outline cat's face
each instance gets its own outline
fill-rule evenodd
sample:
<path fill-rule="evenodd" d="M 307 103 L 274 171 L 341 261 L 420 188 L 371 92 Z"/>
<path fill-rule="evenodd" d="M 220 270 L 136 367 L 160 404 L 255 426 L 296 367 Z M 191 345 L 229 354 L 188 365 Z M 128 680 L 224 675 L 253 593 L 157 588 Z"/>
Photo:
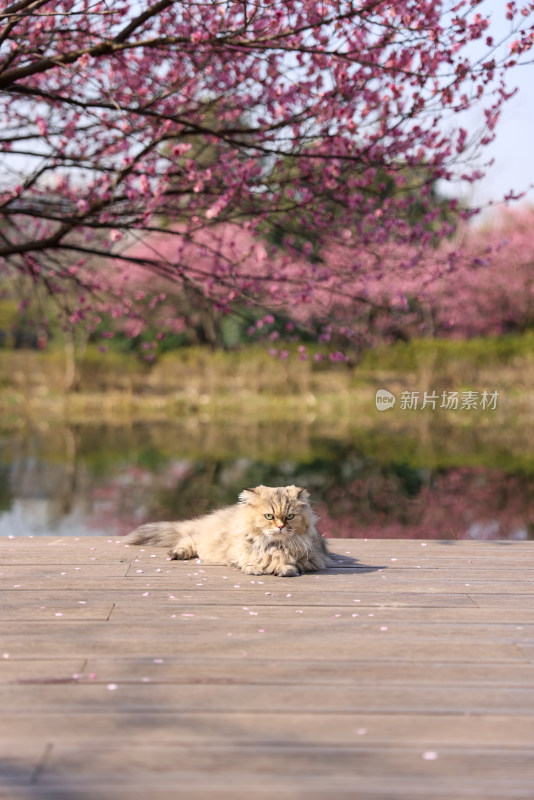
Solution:
<path fill-rule="evenodd" d="M 309 495 L 305 489 L 293 486 L 279 487 L 274 488 L 261 486 L 250 489 L 245 489 L 239 496 L 240 503 L 244 504 L 249 521 L 257 533 L 272 537 L 278 537 L 282 538 L 292 534 L 303 535 L 307 534 L 313 513 L 309 504 Z"/>

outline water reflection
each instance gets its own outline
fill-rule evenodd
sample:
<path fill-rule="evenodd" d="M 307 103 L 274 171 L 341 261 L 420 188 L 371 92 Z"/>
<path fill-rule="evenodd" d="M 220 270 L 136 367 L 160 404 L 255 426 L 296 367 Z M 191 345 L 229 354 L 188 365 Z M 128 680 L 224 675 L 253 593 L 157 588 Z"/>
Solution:
<path fill-rule="evenodd" d="M 0 536 L 47 536 L 119 535 L 148 520 L 189 517 L 235 500 L 241 488 L 262 483 L 273 485 L 292 483 L 305 485 L 311 490 L 324 534 L 338 537 L 520 539 L 534 538 L 534 464 L 527 460 L 500 457 L 495 453 L 477 454 L 468 449 L 452 460 L 446 446 L 441 453 L 434 446 L 431 457 L 418 451 L 410 437 L 378 435 L 369 432 L 342 437 L 304 425 L 246 428 L 197 424 L 167 425 L 106 428 L 86 426 L 21 433 L 0 439 Z"/>

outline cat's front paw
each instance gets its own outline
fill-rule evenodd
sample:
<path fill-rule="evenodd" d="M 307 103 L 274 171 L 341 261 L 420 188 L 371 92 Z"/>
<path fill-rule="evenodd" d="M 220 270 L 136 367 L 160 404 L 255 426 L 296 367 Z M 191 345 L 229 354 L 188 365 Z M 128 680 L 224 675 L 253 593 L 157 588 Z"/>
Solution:
<path fill-rule="evenodd" d="M 186 546 L 177 546 L 172 549 L 168 551 L 168 556 L 169 555 L 171 559 L 180 560 L 186 560 L 195 557 L 196 553 L 190 548 Z"/>
<path fill-rule="evenodd" d="M 285 565 L 279 568 L 273 573 L 276 575 L 282 577 L 291 577 L 296 576 L 300 574 L 299 568 L 295 565 Z"/>
<path fill-rule="evenodd" d="M 246 574 L 253 575 L 260 575 L 265 574 L 263 570 L 257 566 L 251 565 L 246 565 L 242 567 L 242 571 Z"/>

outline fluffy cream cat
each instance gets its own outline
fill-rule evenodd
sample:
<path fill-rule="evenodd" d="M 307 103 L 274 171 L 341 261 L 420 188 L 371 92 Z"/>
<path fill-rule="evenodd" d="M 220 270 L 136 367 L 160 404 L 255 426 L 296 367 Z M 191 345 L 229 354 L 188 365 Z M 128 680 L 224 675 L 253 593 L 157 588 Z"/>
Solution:
<path fill-rule="evenodd" d="M 303 488 L 292 486 L 272 488 L 261 485 L 241 492 L 238 503 L 186 521 L 154 523 L 143 525 L 128 535 L 126 542 L 133 544 L 152 544 L 170 547 L 169 555 L 176 560 L 198 557 L 203 561 L 217 562 L 239 567 L 249 575 L 271 574 L 287 577 L 323 568 L 331 563 L 325 540 L 315 527 L 316 517 L 310 506 L 308 492 Z"/>

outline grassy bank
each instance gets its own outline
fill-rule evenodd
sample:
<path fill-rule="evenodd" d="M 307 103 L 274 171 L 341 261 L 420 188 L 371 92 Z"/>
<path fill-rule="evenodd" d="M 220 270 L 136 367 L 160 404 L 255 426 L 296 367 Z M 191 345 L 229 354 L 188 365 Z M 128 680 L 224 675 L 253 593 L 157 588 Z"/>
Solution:
<path fill-rule="evenodd" d="M 346 428 L 382 426 L 403 428 L 422 425 L 446 425 L 456 428 L 487 427 L 489 432 L 503 425 L 520 430 L 530 424 L 534 410 L 534 334 L 493 339 L 474 339 L 466 342 L 422 340 L 370 350 L 354 365 L 299 360 L 296 354 L 284 361 L 276 360 L 263 349 L 253 347 L 237 352 L 214 352 L 198 348 L 186 348 L 165 354 L 153 366 L 141 362 L 134 354 L 113 352 L 101 353 L 95 348 L 88 348 L 78 366 L 76 391 L 65 391 L 65 378 L 71 367 L 67 353 L 60 349 L 41 352 L 29 350 L 0 351 L 0 417 L 3 430 L 33 424 L 68 422 L 78 424 L 102 422 L 119 425 L 141 421 L 190 420 L 222 422 L 229 420 L 271 423 L 288 420 Z M 499 391 L 498 407 L 494 412 L 429 410 L 406 411 L 397 406 L 386 413 L 377 412 L 374 402 L 375 391 L 384 387 L 400 398 L 402 392 L 485 391 Z"/>

